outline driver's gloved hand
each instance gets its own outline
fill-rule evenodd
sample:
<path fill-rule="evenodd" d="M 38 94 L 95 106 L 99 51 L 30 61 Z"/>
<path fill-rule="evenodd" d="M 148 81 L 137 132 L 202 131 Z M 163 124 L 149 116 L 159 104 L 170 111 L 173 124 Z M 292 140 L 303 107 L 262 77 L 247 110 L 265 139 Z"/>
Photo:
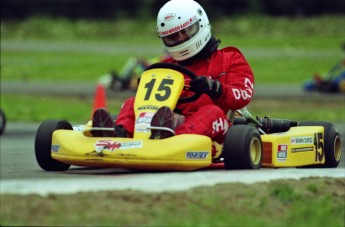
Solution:
<path fill-rule="evenodd" d="M 216 99 L 220 97 L 222 93 L 222 87 L 220 81 L 216 80 L 209 79 L 205 76 L 197 76 L 197 77 L 193 79 L 190 83 L 190 89 L 191 91 L 204 93 L 208 95 L 213 99 Z"/>

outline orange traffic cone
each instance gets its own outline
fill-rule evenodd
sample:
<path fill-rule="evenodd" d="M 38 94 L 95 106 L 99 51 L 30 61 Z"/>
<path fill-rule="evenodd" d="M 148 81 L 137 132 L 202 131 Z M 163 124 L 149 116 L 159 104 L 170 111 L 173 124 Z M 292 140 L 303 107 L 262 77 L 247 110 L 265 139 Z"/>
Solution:
<path fill-rule="evenodd" d="M 106 103 L 106 94 L 104 86 L 101 84 L 97 84 L 95 92 L 94 102 L 92 114 L 93 114 L 96 109 L 101 108 L 107 108 Z"/>

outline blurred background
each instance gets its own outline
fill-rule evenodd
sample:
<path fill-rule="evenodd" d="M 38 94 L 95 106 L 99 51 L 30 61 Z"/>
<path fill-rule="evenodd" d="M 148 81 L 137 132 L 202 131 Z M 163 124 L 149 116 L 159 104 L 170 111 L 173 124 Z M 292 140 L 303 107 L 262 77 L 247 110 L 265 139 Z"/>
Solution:
<path fill-rule="evenodd" d="M 79 19 L 83 18 L 96 19 L 116 19 L 124 17 L 131 18 L 155 18 L 157 13 L 160 8 L 166 1 L 160 0 L 128 0 L 124 1 L 104 0 L 11 0 L 1 0 L 1 20 L 17 20 L 26 19 L 34 15 L 60 17 L 65 17 L 71 19 Z M 248 0 L 211 0 L 213 1 L 202 0 L 198 1 L 207 11 L 210 17 L 217 18 L 227 16 L 232 16 L 246 14 L 262 14 L 274 16 L 314 16 L 322 14 L 345 14 L 345 2 L 341 0 Z"/>
<path fill-rule="evenodd" d="M 144 59 L 151 63 L 158 60 L 165 52 L 156 32 L 156 15 L 166 1 L 158 0 L 128 0 L 124 1 L 100 0 L 1 0 L 1 106 L 10 121 L 20 121 L 39 122 L 47 118 L 69 119 L 76 121 L 89 119 L 96 84 L 102 82 L 110 89 L 111 76 L 122 76 L 127 74 L 136 78 L 142 69 L 128 70 L 132 63 Z M 344 57 L 343 45 L 345 41 L 345 0 L 203 0 L 199 1 L 208 14 L 214 35 L 222 41 L 220 48 L 227 46 L 236 46 L 244 53 L 255 74 L 256 96 L 250 106 L 255 115 L 269 114 L 288 118 L 338 121 L 345 121 L 344 100 L 328 93 L 320 93 L 307 99 L 303 91 L 305 83 L 314 82 L 315 75 L 326 79 L 335 73 L 331 69 L 342 64 Z M 124 98 L 134 94 L 133 90 L 127 93 L 108 94 L 109 108 L 114 112 L 118 111 Z M 289 102 L 282 106 L 281 98 L 286 101 L 287 96 Z M 267 96 L 258 96 L 263 89 Z M 273 92 L 274 89 L 279 91 L 280 96 Z M 323 97 L 330 97 L 321 103 Z"/>

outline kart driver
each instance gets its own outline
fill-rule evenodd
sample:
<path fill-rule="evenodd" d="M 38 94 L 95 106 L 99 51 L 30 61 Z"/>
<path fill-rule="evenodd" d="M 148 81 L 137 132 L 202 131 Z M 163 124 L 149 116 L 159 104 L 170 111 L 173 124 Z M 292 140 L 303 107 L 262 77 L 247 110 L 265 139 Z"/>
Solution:
<path fill-rule="evenodd" d="M 171 58 L 164 61 L 181 65 L 194 73 L 197 77 L 192 80 L 185 76 L 185 84 L 190 86 L 189 91 L 183 91 L 182 96 L 187 96 L 190 91 L 199 91 L 203 93 L 200 98 L 193 102 L 178 104 L 174 112 L 167 107 L 160 108 L 152 118 L 151 126 L 166 127 L 173 130 L 151 130 L 151 139 L 162 139 L 177 134 L 198 134 L 207 136 L 221 145 L 224 141 L 224 136 L 230 124 L 226 115 L 229 109 L 236 110 L 244 107 L 252 100 L 254 77 L 252 70 L 242 53 L 236 47 L 229 47 L 218 49 L 220 42 L 211 34 L 211 26 L 205 11 L 198 3 L 192 0 L 170 0 L 160 10 L 157 17 L 157 31 Z M 108 111 L 104 109 L 99 109 L 94 112 L 93 121 L 93 127 L 115 127 L 115 135 L 111 132 L 94 132 L 93 136 L 105 136 L 132 137 L 134 132 L 135 117 L 134 112 L 134 96 L 125 101 L 114 125 Z M 176 119 L 180 119 L 180 123 L 176 125 Z"/>

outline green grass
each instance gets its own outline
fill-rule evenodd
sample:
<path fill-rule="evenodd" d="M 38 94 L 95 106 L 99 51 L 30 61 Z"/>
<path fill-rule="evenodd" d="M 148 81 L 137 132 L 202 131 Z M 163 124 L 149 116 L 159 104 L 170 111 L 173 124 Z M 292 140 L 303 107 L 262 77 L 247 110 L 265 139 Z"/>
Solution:
<path fill-rule="evenodd" d="M 254 99 L 248 106 L 249 111 L 255 116 L 257 115 L 261 117 L 267 115 L 273 118 L 278 118 L 294 120 L 299 121 L 314 120 L 319 121 L 327 121 L 336 123 L 345 122 L 344 100 L 336 99 L 329 101 L 323 101 L 315 99 L 313 100 L 286 99 L 284 100 L 280 99 L 276 99 L 275 100 L 273 96 L 271 99 L 265 98 L 267 99 Z"/>
<path fill-rule="evenodd" d="M 21 80 L 37 81 L 46 80 L 79 80 L 92 82 L 96 81 L 98 77 L 113 70 L 119 72 L 129 58 L 135 56 L 144 56 L 143 52 L 148 52 L 148 58 L 160 55 L 162 51 L 158 44 L 151 49 L 137 44 L 138 43 L 128 44 L 130 48 L 123 47 L 123 44 L 110 43 L 109 47 L 101 41 L 99 43 L 93 42 L 75 43 L 65 42 L 32 41 L 28 40 L 27 42 L 17 41 L 4 41 L 1 52 L 2 65 L 1 72 L 1 79 L 6 81 Z M 319 73 L 323 74 L 337 62 L 341 59 L 341 53 L 340 49 L 319 50 L 320 49 L 303 49 L 295 48 L 289 49 L 248 47 L 248 46 L 239 47 L 245 55 L 253 70 L 255 75 L 255 81 L 257 84 L 278 83 L 284 83 L 301 84 L 301 82 L 311 78 L 315 73 Z M 72 51 L 67 48 L 73 47 Z M 55 44 L 55 48 L 50 47 Z"/>
<path fill-rule="evenodd" d="M 129 20 L 111 21 L 69 21 L 64 19 L 33 18 L 17 23 L 1 22 L 1 60 L 1 74 L 2 80 L 19 80 L 24 78 L 31 80 L 79 80 L 94 81 L 99 76 L 113 69 L 119 71 L 129 57 L 138 56 L 150 58 L 161 54 L 163 50 L 161 42 L 157 37 L 155 30 L 155 22 L 151 20 L 133 21 Z M 343 57 L 340 47 L 345 38 L 345 17 L 328 17 L 286 19 L 285 18 L 253 17 L 243 18 L 229 18 L 213 22 L 213 33 L 222 40 L 222 47 L 232 45 L 238 47 L 244 52 L 256 75 L 256 83 L 298 83 L 309 78 L 316 72 L 323 73 Z"/>
<path fill-rule="evenodd" d="M 52 81 L 65 81 L 63 80 L 86 81 L 95 82 L 98 78 L 100 76 L 109 72 L 118 63 L 125 62 L 124 60 L 120 61 L 120 60 L 117 61 L 115 57 L 111 55 L 106 55 L 99 53 L 89 53 L 71 52 L 67 51 L 63 52 L 35 51 L 8 51 L 4 50 L 2 60 L 3 67 L 2 68 L 2 80 L 14 80 L 18 81 L 22 80 L 37 81 L 47 80 Z"/>
<path fill-rule="evenodd" d="M 57 97 L 33 95 L 34 96 L 22 95 L 1 95 L 1 107 L 4 111 L 9 122 L 13 121 L 30 122 L 41 122 L 47 119 L 54 119 L 67 120 L 74 124 L 85 124 L 91 118 L 93 105 L 93 99 L 86 97 Z M 124 100 L 122 99 L 112 99 L 107 102 L 107 106 L 111 111 L 114 114 L 118 113 Z"/>
<path fill-rule="evenodd" d="M 328 226 L 344 226 L 344 179 L 311 178 L 299 180 L 287 180 L 273 181 L 269 183 L 258 183 L 254 185 L 238 184 L 219 184 L 212 187 L 200 187 L 182 192 L 146 193 L 134 191 L 123 191 L 88 193 L 81 193 L 69 195 L 52 194 L 45 197 L 37 195 L 2 195 L 2 202 L 7 205 L 1 208 L 1 225 L 49 225 L 60 226 L 64 225 L 101 226 L 311 226 L 315 227 Z"/>

